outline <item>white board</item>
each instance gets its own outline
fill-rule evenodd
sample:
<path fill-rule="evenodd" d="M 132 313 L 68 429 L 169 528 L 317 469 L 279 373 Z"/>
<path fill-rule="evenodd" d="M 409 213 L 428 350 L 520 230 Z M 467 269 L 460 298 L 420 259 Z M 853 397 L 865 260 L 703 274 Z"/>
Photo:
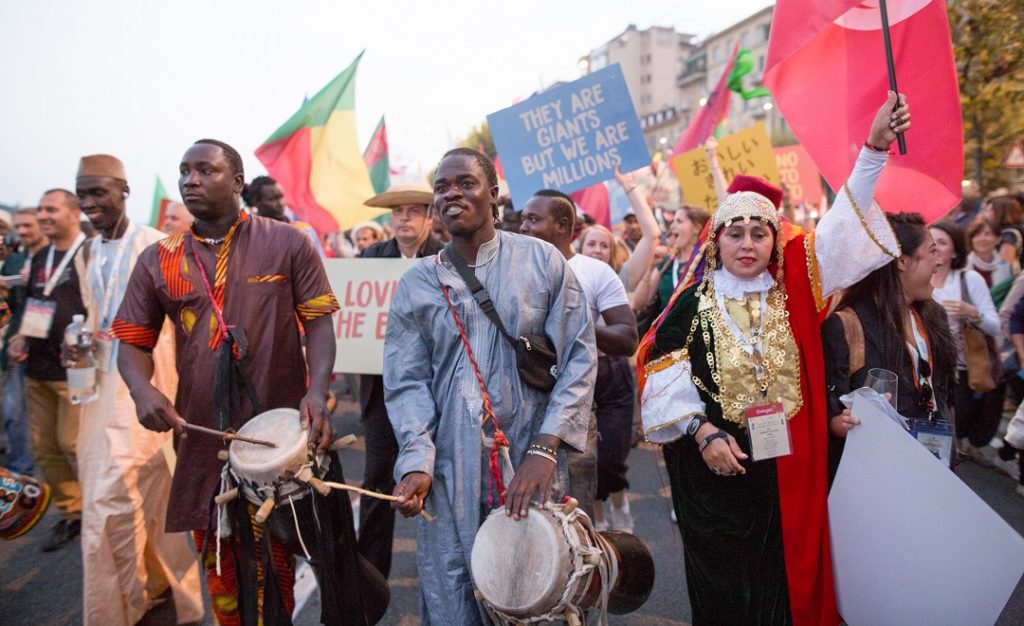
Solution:
<path fill-rule="evenodd" d="M 863 423 L 849 433 L 842 460 L 829 499 L 830 527 L 837 599 L 841 615 L 850 626 L 926 624 L 933 626 L 970 626 L 994 624 L 1024 572 L 1024 540 L 965 484 L 868 398 L 856 397 L 852 411 Z"/>

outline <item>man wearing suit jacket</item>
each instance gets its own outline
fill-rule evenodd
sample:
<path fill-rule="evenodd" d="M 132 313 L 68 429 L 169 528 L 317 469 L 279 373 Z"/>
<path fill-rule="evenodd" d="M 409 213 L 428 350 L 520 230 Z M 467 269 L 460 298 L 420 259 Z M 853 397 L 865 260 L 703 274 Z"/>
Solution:
<path fill-rule="evenodd" d="M 373 244 L 358 255 L 362 258 L 413 258 L 435 255 L 444 245 L 431 236 L 433 191 L 425 185 L 396 185 L 366 201 L 365 205 L 391 209 L 394 238 Z M 360 403 L 366 438 L 366 462 L 363 488 L 390 495 L 395 487 L 393 471 L 399 448 L 385 407 L 382 376 L 362 375 L 360 383 Z M 360 504 L 359 551 L 387 578 L 391 565 L 394 524 L 394 511 L 387 501 L 362 496 Z"/>

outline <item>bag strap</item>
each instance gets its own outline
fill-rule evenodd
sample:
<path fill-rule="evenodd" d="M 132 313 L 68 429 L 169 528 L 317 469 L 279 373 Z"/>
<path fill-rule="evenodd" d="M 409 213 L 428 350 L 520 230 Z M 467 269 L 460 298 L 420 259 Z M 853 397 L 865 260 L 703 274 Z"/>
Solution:
<path fill-rule="evenodd" d="M 865 338 L 861 321 L 853 309 L 843 309 L 835 312 L 843 324 L 844 335 L 847 343 L 849 356 L 848 365 L 850 377 L 865 366 Z"/>
<path fill-rule="evenodd" d="M 469 289 L 474 299 L 481 308 L 485 315 L 506 339 L 515 347 L 516 339 L 509 334 L 497 313 L 489 293 L 466 262 L 450 243 L 443 249 L 446 255 L 455 267 L 457 271 Z"/>
<path fill-rule="evenodd" d="M 500 427 L 497 416 L 494 412 L 485 382 L 478 366 L 464 327 L 451 299 L 448 287 L 441 284 L 441 288 L 452 316 L 458 329 L 461 340 L 479 386 L 482 399 L 484 416 L 481 425 L 482 430 L 488 421 L 492 423 L 493 430 L 492 445 L 489 454 L 489 464 L 490 476 L 488 500 L 488 508 L 493 507 L 494 496 L 496 491 L 500 505 L 504 506 L 506 490 L 500 466 L 501 449 L 510 447 L 509 441 Z"/>
<path fill-rule="evenodd" d="M 961 294 L 961 299 L 965 302 L 973 306 L 973 302 L 971 300 L 967 286 L 966 279 L 966 271 L 962 270 L 958 270 L 960 274 L 959 278 Z"/>

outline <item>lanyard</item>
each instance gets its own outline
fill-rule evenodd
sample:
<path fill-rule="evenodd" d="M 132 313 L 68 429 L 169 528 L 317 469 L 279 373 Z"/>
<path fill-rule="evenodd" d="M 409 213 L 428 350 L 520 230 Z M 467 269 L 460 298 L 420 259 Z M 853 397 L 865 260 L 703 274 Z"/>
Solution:
<path fill-rule="evenodd" d="M 672 274 L 672 281 L 673 291 L 677 287 L 680 279 L 679 272 L 679 261 L 678 257 L 673 259 L 671 270 Z"/>
<path fill-rule="evenodd" d="M 197 267 L 205 289 L 210 301 L 213 312 L 218 322 L 220 339 L 223 340 L 228 337 L 228 327 L 223 317 L 222 311 L 216 300 L 206 272 L 205 267 L 197 255 L 193 242 L 191 238 L 187 238 L 189 250 Z"/>
<path fill-rule="evenodd" d="M 103 296 L 103 300 L 100 311 L 100 331 L 106 332 L 120 302 L 114 303 L 114 296 L 120 276 L 121 268 L 125 253 L 131 247 L 136 235 L 142 231 L 133 223 L 129 223 L 127 230 L 117 244 L 113 258 L 113 262 L 108 279 L 104 280 L 103 268 L 108 260 L 106 251 L 107 247 L 102 244 L 96 247 L 92 268 L 93 278 Z"/>
<path fill-rule="evenodd" d="M 85 240 L 85 234 L 80 232 L 74 241 L 73 245 L 64 256 L 54 272 L 53 268 L 52 270 L 55 252 L 55 247 L 52 243 L 48 249 L 45 268 L 45 275 L 47 279 L 42 294 L 44 298 L 48 298 L 55 288 L 59 280 Z"/>
<path fill-rule="evenodd" d="M 912 330 L 914 338 L 914 349 L 911 355 L 913 362 L 912 373 L 916 387 L 919 389 L 922 382 L 930 383 L 930 377 L 919 377 L 919 360 L 924 359 L 929 365 L 929 371 L 934 373 L 934 369 L 931 357 L 931 351 L 927 335 L 923 328 L 923 324 L 915 310 L 911 309 L 912 323 Z"/>

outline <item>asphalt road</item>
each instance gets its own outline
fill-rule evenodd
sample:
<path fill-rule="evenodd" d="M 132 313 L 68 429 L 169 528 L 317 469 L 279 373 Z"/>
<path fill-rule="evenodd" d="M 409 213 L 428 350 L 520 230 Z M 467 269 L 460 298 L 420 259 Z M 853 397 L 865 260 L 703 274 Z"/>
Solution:
<path fill-rule="evenodd" d="M 57 553 L 41 554 L 40 546 L 57 515 L 51 511 L 36 529 L 18 540 L 0 543 L 0 626 L 81 624 L 81 559 L 77 541 Z M 650 598 L 640 610 L 630 615 L 610 617 L 610 624 L 626 626 L 660 626 L 688 624 L 691 618 L 682 561 L 682 545 L 679 534 L 669 517 L 670 509 L 667 480 L 659 451 L 641 447 L 634 450 L 630 458 L 630 501 L 636 524 L 636 534 L 646 542 L 654 556 L 657 582 Z M 396 530 L 395 553 L 391 580 L 392 602 L 382 624 L 408 626 L 419 624 L 419 606 L 415 560 L 414 521 L 398 518 Z M 997 471 L 966 463 L 960 475 L 983 499 L 1020 533 L 1024 536 L 1024 498 L 1016 494 L 1014 481 Z M 361 438 L 357 445 L 343 451 L 342 460 L 348 482 L 358 485 L 361 481 L 364 455 Z M 1024 624 L 1024 583 L 1022 579 L 999 621 L 1001 625 Z M 339 432 L 363 434 L 352 402 L 341 402 L 335 420 Z M 320 609 L 315 592 L 308 597 L 296 616 L 296 626 L 316 625 Z M 165 607 L 147 614 L 146 624 L 173 624 L 172 613 Z"/>

